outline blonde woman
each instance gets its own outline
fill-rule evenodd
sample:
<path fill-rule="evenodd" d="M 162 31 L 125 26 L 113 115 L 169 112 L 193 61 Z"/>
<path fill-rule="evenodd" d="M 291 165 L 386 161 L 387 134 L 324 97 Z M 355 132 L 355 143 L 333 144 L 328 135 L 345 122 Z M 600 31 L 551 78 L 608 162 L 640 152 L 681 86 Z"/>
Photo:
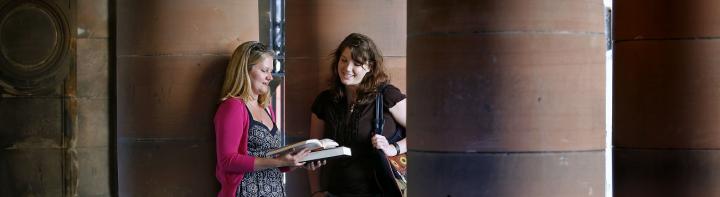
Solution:
<path fill-rule="evenodd" d="M 274 121 L 274 114 L 269 105 L 270 101 L 270 89 L 269 84 L 272 79 L 273 59 L 273 52 L 260 42 L 249 41 L 242 44 L 235 50 L 227 67 L 220 97 L 221 102 L 216 112 L 214 121 L 216 136 L 216 154 L 217 160 L 216 177 L 221 184 L 221 190 L 218 195 L 222 197 L 241 196 L 285 196 L 285 190 L 282 180 L 282 173 L 295 167 L 304 165 L 299 161 L 308 154 L 309 150 L 303 150 L 295 154 L 291 153 L 272 158 L 263 156 L 269 151 L 281 147 L 281 138 Z M 314 170 L 315 166 L 307 167 Z"/>

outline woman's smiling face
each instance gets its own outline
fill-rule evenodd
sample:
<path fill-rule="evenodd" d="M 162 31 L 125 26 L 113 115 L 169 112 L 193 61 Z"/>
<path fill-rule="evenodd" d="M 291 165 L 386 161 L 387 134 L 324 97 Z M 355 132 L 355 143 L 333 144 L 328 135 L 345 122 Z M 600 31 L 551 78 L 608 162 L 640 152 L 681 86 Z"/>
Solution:
<path fill-rule="evenodd" d="M 370 71 L 369 66 L 367 62 L 356 62 L 352 59 L 351 52 L 349 48 L 345 48 L 342 53 L 337 63 L 337 73 L 342 84 L 346 86 L 355 86 L 359 85 L 366 74 Z"/>

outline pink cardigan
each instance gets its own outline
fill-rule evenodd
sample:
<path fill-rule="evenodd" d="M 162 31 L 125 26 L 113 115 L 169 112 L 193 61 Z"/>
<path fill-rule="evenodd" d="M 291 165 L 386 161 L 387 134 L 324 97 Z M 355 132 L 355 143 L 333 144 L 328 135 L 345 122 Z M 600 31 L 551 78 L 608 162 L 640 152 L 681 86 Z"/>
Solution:
<path fill-rule="evenodd" d="M 254 163 L 255 157 L 248 155 L 247 149 L 250 118 L 249 113 L 242 99 L 230 98 L 221 103 L 216 112 L 214 119 L 216 138 L 216 154 L 217 162 L 215 175 L 221 185 L 221 189 L 217 196 L 222 197 L 234 197 L 237 189 L 245 173 L 254 171 Z M 275 113 L 271 110 L 267 110 L 270 112 L 271 117 L 275 122 Z M 281 168 L 281 171 L 286 172 L 289 168 Z"/>

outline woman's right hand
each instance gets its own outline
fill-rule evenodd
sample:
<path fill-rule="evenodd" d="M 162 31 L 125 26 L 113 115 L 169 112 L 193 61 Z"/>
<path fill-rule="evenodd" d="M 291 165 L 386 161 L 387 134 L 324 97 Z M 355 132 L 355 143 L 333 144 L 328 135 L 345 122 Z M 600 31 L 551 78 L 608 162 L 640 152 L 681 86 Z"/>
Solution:
<path fill-rule="evenodd" d="M 291 152 L 281 155 L 276 158 L 277 159 L 281 162 L 282 166 L 303 166 L 304 163 L 300 162 L 301 160 L 309 154 L 311 150 L 307 148 L 306 148 L 294 154 Z"/>
<path fill-rule="evenodd" d="M 308 170 L 313 171 L 314 171 L 320 168 L 322 166 L 327 164 L 326 160 L 318 160 L 316 161 L 306 162 L 304 166 L 303 167 Z"/>

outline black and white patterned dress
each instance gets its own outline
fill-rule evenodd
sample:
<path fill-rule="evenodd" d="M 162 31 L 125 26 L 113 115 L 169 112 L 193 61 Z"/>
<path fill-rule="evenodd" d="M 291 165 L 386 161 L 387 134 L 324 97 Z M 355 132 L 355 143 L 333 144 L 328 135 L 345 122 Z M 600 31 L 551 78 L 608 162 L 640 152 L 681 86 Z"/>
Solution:
<path fill-rule="evenodd" d="M 270 168 L 263 170 L 250 172 L 245 174 L 241 182 L 238 186 L 236 196 L 249 197 L 247 196 L 268 197 L 285 197 L 285 189 L 282 180 L 282 172 L 277 168 Z M 281 136 L 278 134 L 276 124 L 273 121 L 273 128 L 269 129 L 267 126 L 253 118 L 248 109 L 248 113 L 250 117 L 250 121 L 248 137 L 248 154 L 255 157 L 266 157 L 265 154 L 270 151 L 281 147 Z M 266 110 L 265 112 L 269 114 Z"/>

